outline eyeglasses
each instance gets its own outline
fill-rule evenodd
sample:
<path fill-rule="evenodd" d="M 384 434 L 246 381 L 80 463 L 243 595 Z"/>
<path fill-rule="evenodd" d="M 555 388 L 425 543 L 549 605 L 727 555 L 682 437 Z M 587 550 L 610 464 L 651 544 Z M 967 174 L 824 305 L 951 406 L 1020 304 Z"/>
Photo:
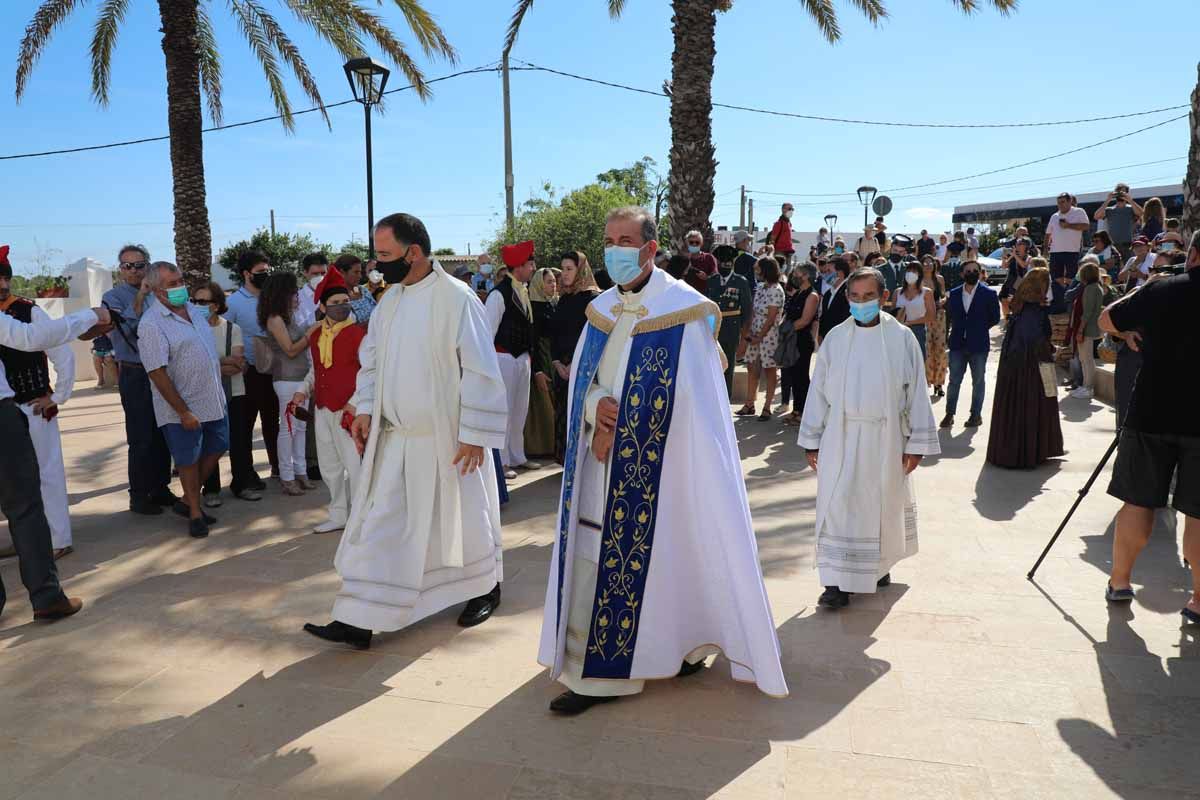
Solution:
<path fill-rule="evenodd" d="M 145 270 L 149 266 L 149 262 L 145 261 L 139 261 L 135 262 L 120 262 L 120 269 L 126 271 L 130 270 L 137 271 Z"/>
<path fill-rule="evenodd" d="M 194 305 L 200 306 L 211 305 L 215 303 L 215 300 L 211 299 L 195 297 L 190 299 L 190 303 Z"/>

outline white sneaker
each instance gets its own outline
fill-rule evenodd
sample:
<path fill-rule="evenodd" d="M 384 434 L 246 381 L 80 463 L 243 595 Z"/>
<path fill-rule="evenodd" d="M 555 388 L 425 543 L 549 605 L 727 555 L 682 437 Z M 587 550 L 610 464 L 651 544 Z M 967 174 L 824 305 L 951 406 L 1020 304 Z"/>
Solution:
<path fill-rule="evenodd" d="M 345 522 L 339 523 L 331 520 L 327 520 L 314 527 L 313 533 L 318 534 L 322 534 L 332 532 L 343 529 L 345 526 Z"/>
<path fill-rule="evenodd" d="M 512 480 L 517 479 L 518 475 L 515 470 L 510 468 L 506 468 L 504 472 L 504 477 L 508 480 Z"/>
<path fill-rule="evenodd" d="M 1069 393 L 1069 396 L 1076 399 L 1092 399 L 1094 395 L 1093 390 L 1086 387 L 1080 387 Z"/>
<path fill-rule="evenodd" d="M 536 470 L 541 469 L 543 465 L 539 462 L 533 461 L 526 461 L 523 465 L 518 465 L 520 469 L 529 470 Z"/>

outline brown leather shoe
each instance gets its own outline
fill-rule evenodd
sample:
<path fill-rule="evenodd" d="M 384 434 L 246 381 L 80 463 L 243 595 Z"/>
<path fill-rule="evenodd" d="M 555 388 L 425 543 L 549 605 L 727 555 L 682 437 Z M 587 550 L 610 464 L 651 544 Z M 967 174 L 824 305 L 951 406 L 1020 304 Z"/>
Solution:
<path fill-rule="evenodd" d="M 65 597 L 59 602 L 49 607 L 34 611 L 34 621 L 51 622 L 71 616 L 79 612 L 84 604 L 80 598 L 69 598 Z"/>

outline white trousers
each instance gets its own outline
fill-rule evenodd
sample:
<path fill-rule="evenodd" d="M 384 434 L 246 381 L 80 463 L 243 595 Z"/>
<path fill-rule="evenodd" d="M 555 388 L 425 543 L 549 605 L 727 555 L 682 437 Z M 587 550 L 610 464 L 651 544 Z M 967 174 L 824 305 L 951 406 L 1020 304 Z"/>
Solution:
<path fill-rule="evenodd" d="M 496 353 L 507 394 L 508 406 L 508 423 L 505 447 L 500 451 L 502 464 L 506 467 L 523 465 L 527 461 L 524 448 L 524 431 L 528 413 L 531 379 L 531 365 L 529 353 L 516 358 L 506 353 Z"/>
<path fill-rule="evenodd" d="M 45 513 L 51 532 L 54 550 L 72 546 L 72 537 L 64 462 L 59 427 L 57 418 L 48 421 L 33 412 L 31 405 L 21 405 L 29 421 L 29 431 L 37 457 L 40 472 L 41 492 Z"/>
<path fill-rule="evenodd" d="M 314 419 L 317 455 L 322 478 L 330 492 L 329 521 L 342 526 L 347 522 L 353 489 L 357 485 L 361 464 L 361 460 L 350 434 L 340 426 L 342 411 L 334 412 L 317 406 Z"/>
<path fill-rule="evenodd" d="M 304 383 L 299 381 L 277 381 L 272 384 L 279 400 L 280 416 L 277 443 L 278 461 L 281 481 L 293 481 L 298 475 L 307 477 L 306 448 L 306 423 L 295 417 L 287 417 L 286 408 L 295 393 L 304 389 Z"/>

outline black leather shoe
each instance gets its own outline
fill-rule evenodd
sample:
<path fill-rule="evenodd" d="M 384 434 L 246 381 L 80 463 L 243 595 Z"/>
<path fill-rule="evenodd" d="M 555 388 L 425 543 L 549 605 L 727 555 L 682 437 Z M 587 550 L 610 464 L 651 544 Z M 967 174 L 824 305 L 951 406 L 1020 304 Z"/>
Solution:
<path fill-rule="evenodd" d="M 201 518 L 189 519 L 189 535 L 193 538 L 206 538 L 209 534 L 209 527 L 207 522 Z"/>
<path fill-rule="evenodd" d="M 129 509 L 132 513 L 149 516 L 160 515 L 163 513 L 163 508 L 156 504 L 147 500 L 138 502 L 131 501 Z"/>
<path fill-rule="evenodd" d="M 150 498 L 150 502 L 163 507 L 170 507 L 181 501 L 181 498 L 175 495 L 168 488 L 161 493 L 155 494 Z"/>
<path fill-rule="evenodd" d="M 837 586 L 828 586 L 824 591 L 818 600 L 818 606 L 824 608 L 834 610 L 845 608 L 849 603 L 849 593 L 840 590 Z"/>
<path fill-rule="evenodd" d="M 500 604 L 501 596 L 501 590 L 498 582 L 493 590 L 487 594 L 470 600 L 465 607 L 458 620 L 458 625 L 462 627 L 473 627 L 487 620 Z"/>
<path fill-rule="evenodd" d="M 939 427 L 943 429 L 947 429 L 952 427 L 954 422 L 954 416 L 951 414 L 946 414 L 941 421 Z"/>
<path fill-rule="evenodd" d="M 621 699 L 617 696 L 608 696 L 600 697 L 577 694 L 572 691 L 567 691 L 560 695 L 552 701 L 549 707 L 551 711 L 564 716 L 573 716 L 581 714 L 596 705 L 608 703 Z"/>
<path fill-rule="evenodd" d="M 327 641 L 346 644 L 358 650 L 368 650 L 372 639 L 372 631 L 363 629 L 334 620 L 327 625 L 319 626 L 308 622 L 303 626 L 303 630 L 317 637 Z"/>
<path fill-rule="evenodd" d="M 982 424 L 982 419 L 980 415 L 971 415 L 964 425 L 969 428 L 980 427 Z"/>
<path fill-rule="evenodd" d="M 247 484 L 247 488 L 251 488 L 261 492 L 266 490 L 267 486 L 266 482 L 256 474 L 250 478 Z"/>
<path fill-rule="evenodd" d="M 682 664 L 677 677 L 687 677 L 695 674 L 705 669 L 706 665 L 705 659 L 701 659 L 698 663 L 690 663 L 685 660 Z"/>
<path fill-rule="evenodd" d="M 877 580 L 877 588 L 882 588 L 886 587 L 890 585 L 892 581 L 891 580 L 890 573 L 886 574 Z"/>
<path fill-rule="evenodd" d="M 177 515 L 186 518 L 190 518 L 190 508 L 181 500 L 173 504 L 172 511 Z M 202 512 L 202 520 L 208 525 L 213 525 L 217 523 L 217 519 L 206 513 Z"/>

